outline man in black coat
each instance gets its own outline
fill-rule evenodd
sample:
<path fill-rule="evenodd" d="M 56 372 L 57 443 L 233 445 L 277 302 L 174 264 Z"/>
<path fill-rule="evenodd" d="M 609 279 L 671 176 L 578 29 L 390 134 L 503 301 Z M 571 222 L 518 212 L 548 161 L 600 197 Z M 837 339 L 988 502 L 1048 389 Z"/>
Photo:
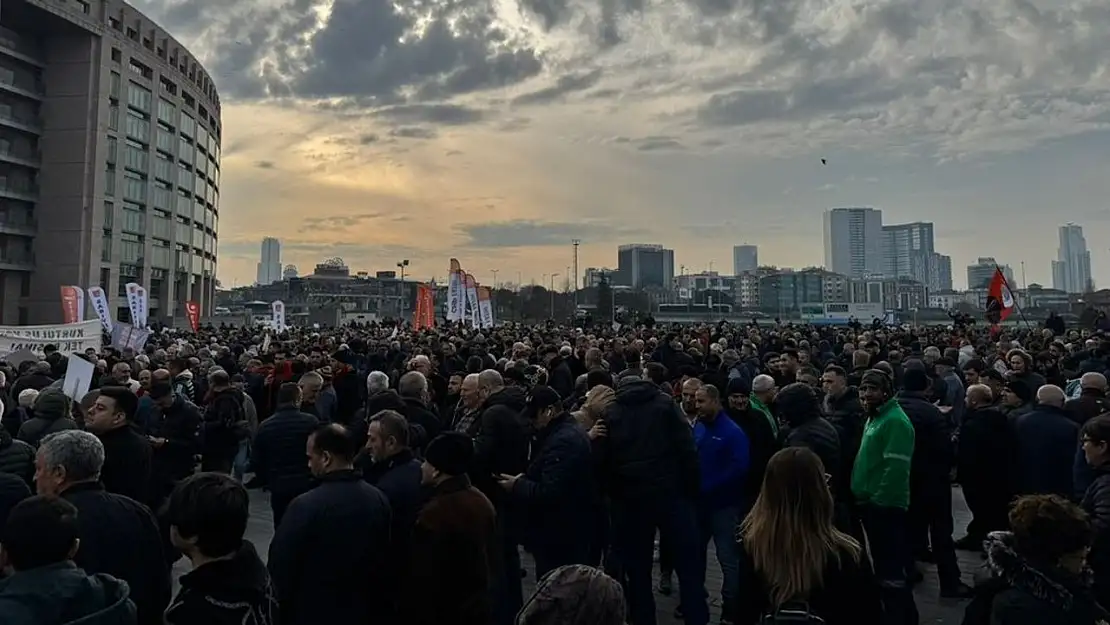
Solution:
<path fill-rule="evenodd" d="M 1065 405 L 1065 413 L 1080 426 L 1093 417 L 1110 412 L 1110 400 L 1107 396 L 1107 378 L 1101 373 L 1084 373 L 1080 379 L 1080 397 L 1068 400 Z"/>
<path fill-rule="evenodd" d="M 150 441 L 139 433 L 133 422 L 138 404 L 138 397 L 125 387 L 107 386 L 100 389 L 100 393 L 85 417 L 86 429 L 96 435 L 103 444 L 105 456 L 99 478 L 105 490 L 145 503 L 150 504 L 152 449 Z"/>
<path fill-rule="evenodd" d="M 821 415 L 819 401 L 812 387 L 803 383 L 793 383 L 780 390 L 775 399 L 775 404 L 779 415 L 789 427 L 784 436 L 784 447 L 806 447 L 813 451 L 821 460 L 825 471 L 831 477 L 830 484 L 835 496 L 839 499 L 845 497 L 846 493 L 837 489 L 838 485 L 843 483 L 845 468 L 842 463 L 841 446 L 837 429 Z"/>
<path fill-rule="evenodd" d="M 403 413 L 409 423 L 421 426 L 424 432 L 423 440 L 414 445 L 418 453 L 423 444 L 435 438 L 443 429 L 443 425 L 439 417 L 428 407 L 431 396 L 428 385 L 428 381 L 424 374 L 418 371 L 410 371 L 401 376 L 398 382 L 397 390 L 404 404 Z"/>
<path fill-rule="evenodd" d="M 1017 447 L 1018 459 L 1017 495 L 1042 494 L 1055 494 L 1069 499 L 1074 495 L 1073 478 L 1073 468 L 1079 429 L 1077 424 L 1069 418 L 1064 410 L 1065 397 L 1062 389 L 1053 385 L 1043 385 L 1036 391 L 1036 408 L 1016 417 L 1010 416 Z"/>
<path fill-rule="evenodd" d="M 543 349 L 542 359 L 548 374 L 548 384 L 559 393 L 562 398 L 570 398 L 574 393 L 574 384 L 575 380 L 569 366 L 563 357 L 559 355 L 559 349 L 554 345 L 546 345 Z"/>
<path fill-rule="evenodd" d="M 910 483 L 911 494 L 908 514 L 909 538 L 919 559 L 928 557 L 928 545 L 932 547 L 932 558 L 936 562 L 942 597 L 963 597 L 968 595 L 970 589 L 961 582 L 952 535 L 953 527 L 951 500 L 950 474 L 955 460 L 950 421 L 937 407 L 926 399 L 926 393 L 931 383 L 926 371 L 916 368 L 906 368 L 903 379 L 904 390 L 898 394 L 898 402 L 914 427 L 914 448 L 911 466 Z"/>
<path fill-rule="evenodd" d="M 54 434 L 44 439 L 38 450 L 36 460 L 36 484 L 39 494 L 61 497 L 77 508 L 80 531 L 80 548 L 74 559 L 75 564 L 89 574 L 104 573 L 127 582 L 137 609 L 139 625 L 163 625 L 163 613 L 171 597 L 171 571 L 157 523 L 149 508 L 129 497 L 109 492 L 100 484 L 99 477 L 105 462 L 105 449 L 100 439 L 89 433 L 77 429 Z"/>
<path fill-rule="evenodd" d="M 161 503 L 177 482 L 189 476 L 194 472 L 196 455 L 200 453 L 200 432 L 202 417 L 199 409 L 179 394 L 174 393 L 172 385 L 168 380 L 152 382 L 149 394 L 154 404 L 148 424 L 148 439 L 153 448 L 151 498 L 154 509 L 158 509 Z"/>
<path fill-rule="evenodd" d="M 499 475 L 499 483 L 523 512 L 525 531 L 522 544 L 535 558 L 537 579 L 560 566 L 571 564 L 590 564 L 591 541 L 597 501 L 591 501 L 589 494 L 594 492 L 591 446 L 588 436 L 563 408 L 559 394 L 548 386 L 536 386 L 529 394 L 524 416 L 532 425 L 535 432 L 530 463 L 522 476 Z"/>
<path fill-rule="evenodd" d="M 751 390 L 750 381 L 742 377 L 734 377 L 728 381 L 727 391 L 728 401 L 726 411 L 731 419 L 744 431 L 749 440 L 750 464 L 746 479 L 744 512 L 750 509 L 761 490 L 766 466 L 769 460 L 780 448 L 780 444 L 767 418 L 761 413 L 751 409 L 749 401 Z"/>
<path fill-rule="evenodd" d="M 375 623 L 390 612 L 386 608 L 392 598 L 383 582 L 391 574 L 388 554 L 391 511 L 385 494 L 361 479 L 353 466 L 356 449 L 345 427 L 338 424 L 328 424 L 318 428 L 308 439 L 307 450 L 312 473 L 320 481 L 315 488 L 292 501 L 271 542 L 268 566 L 277 592 L 284 625 L 317 625 L 323 623 Z"/>
<path fill-rule="evenodd" d="M 314 483 L 305 461 L 305 446 L 309 437 L 319 424 L 315 416 L 300 411 L 301 391 L 296 383 L 288 382 L 281 385 L 277 395 L 278 409 L 272 416 L 261 423 L 255 437 L 252 448 L 251 467 L 255 475 L 249 487 L 263 486 L 269 489 L 274 527 L 278 527 L 289 504 L 294 498 L 310 489 Z"/>
<path fill-rule="evenodd" d="M 1009 529 L 1008 510 L 1013 494 L 1016 446 L 1007 416 L 996 408 L 992 391 L 984 383 L 968 386 L 965 404 L 967 408 L 964 421 L 959 430 L 957 465 L 957 476 L 969 509 L 973 517 L 967 528 L 967 534 L 956 542 L 957 549 L 982 552 L 984 540 L 990 532 Z"/>

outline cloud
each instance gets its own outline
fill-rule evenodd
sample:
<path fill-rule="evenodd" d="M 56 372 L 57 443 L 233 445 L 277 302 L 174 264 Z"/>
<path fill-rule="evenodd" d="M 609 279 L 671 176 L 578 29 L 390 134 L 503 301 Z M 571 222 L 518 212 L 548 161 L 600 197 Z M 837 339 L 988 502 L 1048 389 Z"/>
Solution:
<path fill-rule="evenodd" d="M 504 248 L 567 245 L 574 239 L 608 237 L 633 236 L 643 231 L 634 227 L 626 227 L 599 222 L 585 223 L 567 223 L 527 220 L 508 221 L 460 225 L 458 229 L 466 238 L 464 242 L 465 246 L 477 248 Z"/>
<path fill-rule="evenodd" d="M 255 166 L 259 169 L 274 169 L 276 166 L 273 161 L 265 160 L 260 160 L 255 162 Z"/>
<path fill-rule="evenodd" d="M 571 93 L 584 91 L 596 85 L 602 77 L 602 70 L 596 69 L 592 71 L 562 76 L 551 86 L 517 96 L 513 100 L 513 104 L 520 106 L 549 103 L 558 100 Z"/>

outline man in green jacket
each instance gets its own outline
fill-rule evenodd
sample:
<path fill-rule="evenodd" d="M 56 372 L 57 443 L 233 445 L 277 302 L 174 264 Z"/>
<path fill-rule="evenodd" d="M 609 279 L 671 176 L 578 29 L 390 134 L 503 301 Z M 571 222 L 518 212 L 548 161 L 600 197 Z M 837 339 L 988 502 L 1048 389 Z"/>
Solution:
<path fill-rule="evenodd" d="M 869 539 L 876 574 L 880 582 L 884 605 L 884 623 L 904 625 L 918 625 L 918 615 L 911 588 L 907 580 L 907 571 L 912 559 L 907 532 L 907 512 L 909 504 L 911 462 L 914 448 L 914 428 L 895 397 L 892 380 L 884 371 L 870 369 L 863 374 L 859 388 L 859 396 L 867 416 L 859 452 L 852 470 L 851 489 L 858 505 L 860 517 Z"/>
<path fill-rule="evenodd" d="M 779 427 L 776 419 L 773 415 L 769 407 L 774 398 L 775 390 L 775 382 L 773 377 L 762 373 L 754 378 L 752 384 L 752 391 L 749 399 L 749 403 L 752 409 L 761 413 L 766 417 L 776 438 L 780 439 Z"/>

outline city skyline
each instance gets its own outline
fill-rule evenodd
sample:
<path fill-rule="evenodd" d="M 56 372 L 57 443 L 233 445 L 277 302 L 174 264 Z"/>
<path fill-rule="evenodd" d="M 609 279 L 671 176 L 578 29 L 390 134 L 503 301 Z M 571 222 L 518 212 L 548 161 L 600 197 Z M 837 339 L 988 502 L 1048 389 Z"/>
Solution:
<path fill-rule="evenodd" d="M 589 2 L 429 2 L 402 14 L 383 1 L 238 2 L 228 8 L 186 0 L 139 3 L 209 64 L 223 96 L 226 131 L 220 270 L 225 284 L 254 279 L 259 222 L 283 240 L 286 259 L 303 267 L 334 254 L 357 266 L 386 269 L 408 257 L 413 275 L 441 275 L 446 256 L 481 258 L 481 270 L 518 268 L 530 275 L 566 271 L 565 240 L 581 238 L 580 266 L 613 265 L 611 247 L 622 241 L 664 241 L 688 267 L 727 266 L 738 239 L 759 245 L 762 263 L 797 266 L 822 264 L 820 213 L 829 206 L 875 205 L 895 224 L 929 220 L 961 286 L 962 268 L 980 255 L 1026 264 L 1028 281 L 1050 285 L 1060 221 L 1083 223 L 1090 242 L 1110 240 L 1110 211 L 1103 208 L 1110 184 L 1100 165 L 1110 153 L 1104 134 L 1110 106 L 1105 94 L 1105 42 L 1095 37 L 1110 21 L 1090 0 L 1067 4 L 1035 1 L 1037 12 L 1004 0 L 991 0 L 976 6 L 895 1 L 876 6 L 839 0 L 823 4 L 774 3 L 752 15 L 746 5 L 656 4 L 602 11 Z M 1091 245 L 1094 279 L 1106 283 L 1107 249 Z M 380 23 L 373 33 L 355 32 L 350 23 Z M 1022 24 L 1023 36 L 1011 36 L 1012 24 Z"/>

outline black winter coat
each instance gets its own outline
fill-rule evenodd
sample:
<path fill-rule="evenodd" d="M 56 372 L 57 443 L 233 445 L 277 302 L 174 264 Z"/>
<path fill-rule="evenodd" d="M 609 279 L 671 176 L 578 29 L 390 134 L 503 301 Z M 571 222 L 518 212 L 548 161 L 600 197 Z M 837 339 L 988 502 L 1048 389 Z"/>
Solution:
<path fill-rule="evenodd" d="M 162 625 L 162 618 L 171 596 L 170 564 L 165 555 L 162 538 L 155 518 L 147 507 L 128 497 L 108 492 L 99 483 L 88 482 L 71 485 L 60 496 L 77 508 L 80 543 L 74 562 L 89 574 L 104 573 L 125 581 L 130 588 L 130 596 L 138 611 L 138 625 Z"/>
<path fill-rule="evenodd" d="M 29 486 L 33 484 L 33 477 L 35 470 L 35 449 L 29 444 L 15 439 L 6 431 L 0 429 L 0 472 L 8 473 L 16 475 L 25 481 Z"/>
<path fill-rule="evenodd" d="M 443 425 L 439 418 L 419 399 L 408 397 L 402 397 L 404 408 L 402 412 L 410 424 L 419 425 L 424 431 L 423 440 L 412 446 L 415 450 L 422 450 L 425 445 L 441 433 L 443 429 Z"/>
<path fill-rule="evenodd" d="M 992 407 L 969 409 L 960 428 L 957 452 L 957 477 L 962 487 L 967 491 L 988 496 L 992 493 L 997 495 L 999 501 L 1009 502 L 1016 485 L 1016 443 L 1006 415 Z"/>
<path fill-rule="evenodd" d="M 368 453 L 360 457 L 361 462 L 357 463 L 362 469 L 363 479 L 384 493 L 392 511 L 388 560 L 393 574 L 386 581 L 389 596 L 396 597 L 395 591 L 406 574 L 412 534 L 420 510 L 429 495 L 422 486 L 421 461 L 415 457 L 411 450 L 404 450 L 383 462 L 373 463 Z"/>
<path fill-rule="evenodd" d="M 39 416 L 35 415 L 19 427 L 17 438 L 35 447 L 39 445 L 42 439 L 51 434 L 62 431 L 78 429 L 77 423 L 72 419 L 64 415 L 54 416 Z"/>
<path fill-rule="evenodd" d="M 568 413 L 563 413 L 537 433 L 532 447 L 533 452 L 531 461 L 523 476 L 515 481 L 512 491 L 513 500 L 519 503 L 526 520 L 526 529 L 522 543 L 531 553 L 550 558 L 577 549 L 591 533 L 596 515 L 596 501 L 591 501 L 589 495 L 595 492 L 590 439 Z"/>
<path fill-rule="evenodd" d="M 595 441 L 600 458 L 601 474 L 607 477 L 606 492 L 614 498 L 662 498 L 685 497 L 695 502 L 700 492 L 700 473 L 698 453 L 694 441 L 692 429 L 674 401 L 648 380 L 631 380 L 621 385 L 616 392 L 613 403 L 609 405 L 604 420 L 608 428 L 608 436 Z"/>
<path fill-rule="evenodd" d="M 1093 389 L 1082 389 L 1080 397 L 1069 400 L 1065 403 L 1065 411 L 1068 417 L 1081 426 L 1093 417 L 1110 412 L 1110 401 L 1101 390 Z"/>
<path fill-rule="evenodd" d="M 1081 505 L 1091 522 L 1094 532 L 1094 537 L 1087 561 L 1094 574 L 1094 590 L 1096 597 L 1102 605 L 1110 605 L 1110 466 L 1095 467 L 1095 477 L 1082 498 Z"/>
<path fill-rule="evenodd" d="M 104 447 L 105 458 L 99 479 L 108 492 L 122 495 L 143 503 L 150 503 L 150 494 L 152 459 L 152 447 L 147 438 L 140 434 L 134 426 L 129 424 L 98 435 Z"/>
<path fill-rule="evenodd" d="M 834 490 L 840 497 L 846 493 L 837 491 L 837 485 L 841 483 L 845 471 L 850 469 L 843 466 L 842 450 L 837 430 L 825 418 L 815 414 L 806 418 L 791 422 L 785 437 L 785 447 L 807 447 L 821 459 L 824 469 L 833 478 L 832 485 Z"/>
<path fill-rule="evenodd" d="M 19 503 L 32 495 L 32 491 L 28 484 L 23 480 L 12 474 L 0 472 L 0 528 L 5 523 L 12 508 Z"/>
<path fill-rule="evenodd" d="M 1078 426 L 1068 418 L 1062 408 L 1039 404 L 1034 411 L 1023 414 L 1012 420 L 1019 457 L 1018 494 L 1056 494 L 1069 499 L 1073 494 L 1073 465 L 1078 436 Z"/>
<path fill-rule="evenodd" d="M 745 496 L 747 501 L 754 503 L 761 489 L 768 460 L 781 448 L 780 443 L 765 415 L 750 408 L 741 412 L 730 408 L 725 408 L 728 415 L 744 432 L 749 442 L 750 463 L 748 473 L 745 479 Z"/>
<path fill-rule="evenodd" d="M 934 487 L 941 483 L 947 484 L 950 472 L 955 463 L 955 450 L 952 441 L 952 429 L 948 418 L 934 405 L 927 400 L 924 393 L 903 391 L 898 394 L 898 402 L 914 427 L 914 448 L 911 466 L 911 489 L 923 487 Z"/>
<path fill-rule="evenodd" d="M 280 406 L 275 414 L 261 423 L 255 437 L 252 448 L 251 467 L 259 482 L 272 492 L 287 496 L 295 496 L 310 489 L 313 483 L 311 474 L 306 464 L 305 451 L 308 438 L 319 425 L 318 420 L 311 415 L 302 412 L 292 405 Z"/>
<path fill-rule="evenodd" d="M 136 625 L 136 609 L 129 597 L 128 584 L 106 574 L 87 574 L 70 561 L 58 563 L 20 572 L 0 582 L 0 614 L 5 625 Z"/>
<path fill-rule="evenodd" d="M 487 398 L 477 419 L 479 424 L 478 431 L 475 441 L 475 457 L 471 474 L 474 486 L 482 491 L 500 513 L 508 495 L 495 479 L 496 474 L 516 475 L 524 472 L 528 465 L 530 438 L 522 413 L 525 406 L 525 393 L 520 387 L 504 387 Z"/>
<path fill-rule="evenodd" d="M 201 452 L 200 440 L 202 417 L 199 408 L 179 395 L 175 395 L 173 404 L 166 410 L 156 405 L 152 411 L 149 423 L 149 432 L 151 437 L 167 439 L 165 444 L 153 450 L 152 465 L 152 479 L 155 483 L 155 488 L 161 490 L 169 488 L 176 482 L 192 474 L 195 466 L 194 457 Z"/>
<path fill-rule="evenodd" d="M 556 390 L 564 400 L 574 395 L 575 379 L 568 364 L 562 357 L 556 356 L 548 365 L 547 369 L 548 373 L 548 384 L 552 389 Z"/>
<path fill-rule="evenodd" d="M 165 625 L 279 625 L 277 597 L 272 586 L 269 574 L 251 542 L 245 540 L 232 558 L 207 563 L 187 573 L 180 578 L 181 589 L 165 613 Z"/>
<path fill-rule="evenodd" d="M 386 592 L 385 580 L 391 563 L 387 560 L 391 513 L 386 496 L 378 489 L 368 484 L 353 470 L 332 472 L 319 478 L 319 485 L 291 502 L 271 542 L 268 565 L 278 596 L 284 625 L 318 625 L 324 623 L 376 623 L 393 597 Z"/>

